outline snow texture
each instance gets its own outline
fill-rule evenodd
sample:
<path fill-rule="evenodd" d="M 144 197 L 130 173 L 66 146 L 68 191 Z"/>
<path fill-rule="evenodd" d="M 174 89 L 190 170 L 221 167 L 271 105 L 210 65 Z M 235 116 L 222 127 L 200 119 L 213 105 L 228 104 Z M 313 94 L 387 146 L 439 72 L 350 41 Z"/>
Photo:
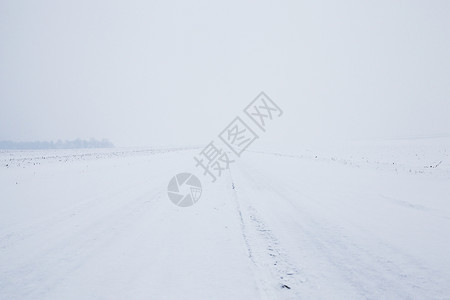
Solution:
<path fill-rule="evenodd" d="M 125 149 L 12 151 L 0 152 L 0 299 L 450 299 L 450 172 L 448 139 L 431 139 L 358 143 L 280 151 L 268 147 L 247 152 L 215 183 L 209 183 L 194 166 L 193 157 L 200 149 Z M 188 208 L 180 208 L 170 202 L 167 195 L 167 185 L 171 177 L 182 171 L 198 172 L 204 191 L 199 202 Z"/>

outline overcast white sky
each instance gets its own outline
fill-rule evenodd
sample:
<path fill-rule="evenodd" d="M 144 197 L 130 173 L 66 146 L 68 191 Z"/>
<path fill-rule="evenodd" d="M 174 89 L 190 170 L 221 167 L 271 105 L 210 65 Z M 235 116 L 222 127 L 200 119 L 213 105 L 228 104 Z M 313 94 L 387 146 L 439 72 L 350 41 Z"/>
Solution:
<path fill-rule="evenodd" d="M 48 1 L 0 0 L 0 139 L 17 141 L 86 138 L 110 138 L 117 146 L 202 144 L 210 141 L 263 89 L 286 113 L 269 131 L 266 138 L 276 141 L 300 141 L 308 139 L 389 137 L 444 134 L 450 134 L 450 1 L 202 1 L 117 1 L 107 0 Z"/>

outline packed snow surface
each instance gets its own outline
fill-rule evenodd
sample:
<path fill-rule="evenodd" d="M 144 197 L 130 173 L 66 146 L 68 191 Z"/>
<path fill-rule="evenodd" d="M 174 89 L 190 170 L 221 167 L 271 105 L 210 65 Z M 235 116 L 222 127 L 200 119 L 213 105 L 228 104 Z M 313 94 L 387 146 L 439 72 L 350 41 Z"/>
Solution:
<path fill-rule="evenodd" d="M 394 299 L 450 299 L 450 144 L 447 138 L 416 140 L 348 143 L 332 146 L 302 147 L 280 150 L 275 147 L 256 147 L 247 151 L 214 184 L 195 167 L 194 157 L 202 148 L 156 149 L 128 149 L 13 151 L 0 151 L 0 299 Z M 193 207 L 179 208 L 168 200 L 167 185 L 174 174 L 190 171 L 198 176 L 204 186 L 201 198 Z"/>

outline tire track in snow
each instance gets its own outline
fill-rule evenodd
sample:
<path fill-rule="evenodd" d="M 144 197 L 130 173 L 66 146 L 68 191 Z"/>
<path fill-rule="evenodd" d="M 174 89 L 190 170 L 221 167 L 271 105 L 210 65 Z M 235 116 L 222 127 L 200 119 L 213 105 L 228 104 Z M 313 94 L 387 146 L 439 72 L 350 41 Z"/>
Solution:
<path fill-rule="evenodd" d="M 375 237 L 370 237 L 370 244 L 382 247 L 375 252 L 354 240 L 346 237 L 339 228 L 325 220 L 317 220 L 298 206 L 288 195 L 293 194 L 300 195 L 309 201 L 314 201 L 313 197 L 304 194 L 296 189 L 291 192 L 284 191 L 291 185 L 284 184 L 275 178 L 269 177 L 263 172 L 245 163 L 245 168 L 240 169 L 252 178 L 254 183 L 268 188 L 287 204 L 290 208 L 291 215 L 302 221 L 296 223 L 298 232 L 307 237 L 308 241 L 321 256 L 327 259 L 330 265 L 342 275 L 361 297 L 368 299 L 376 299 L 377 295 L 394 297 L 398 299 L 413 298 L 419 295 L 423 297 L 442 298 L 445 292 L 441 287 L 446 286 L 444 282 L 438 283 L 427 280 L 427 274 L 433 274 L 432 278 L 439 278 L 433 271 L 428 269 L 413 258 L 404 253 L 400 253 L 395 249 L 381 240 L 371 240 Z M 382 254 L 378 252 L 383 249 Z"/>
<path fill-rule="evenodd" d="M 301 280 L 298 279 L 299 271 L 290 261 L 286 253 L 270 229 L 258 215 L 257 209 L 250 205 L 241 203 L 238 191 L 234 186 L 239 184 L 234 181 L 231 170 L 229 174 L 231 180 L 230 185 L 234 187 L 232 191 L 232 196 L 235 202 L 237 213 L 239 217 L 241 229 L 241 233 L 247 248 L 248 256 L 252 263 L 256 279 L 261 293 L 261 297 L 265 299 L 278 299 L 281 297 L 284 299 L 297 299 L 300 297 L 296 288 Z"/>

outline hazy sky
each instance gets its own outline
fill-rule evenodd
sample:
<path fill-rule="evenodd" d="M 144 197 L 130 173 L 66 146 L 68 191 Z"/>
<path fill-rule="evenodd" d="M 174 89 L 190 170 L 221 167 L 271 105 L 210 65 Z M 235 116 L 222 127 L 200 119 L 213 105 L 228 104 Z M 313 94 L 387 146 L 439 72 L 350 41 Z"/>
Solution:
<path fill-rule="evenodd" d="M 109 138 L 117 145 L 176 145 L 209 143 L 262 89 L 286 112 L 269 131 L 266 138 L 276 141 L 299 141 L 310 139 L 411 136 L 450 133 L 450 1 L 222 1 L 78 1 L 40 1 L 0 0 L 0 140 L 48 140 L 82 138 Z"/>

